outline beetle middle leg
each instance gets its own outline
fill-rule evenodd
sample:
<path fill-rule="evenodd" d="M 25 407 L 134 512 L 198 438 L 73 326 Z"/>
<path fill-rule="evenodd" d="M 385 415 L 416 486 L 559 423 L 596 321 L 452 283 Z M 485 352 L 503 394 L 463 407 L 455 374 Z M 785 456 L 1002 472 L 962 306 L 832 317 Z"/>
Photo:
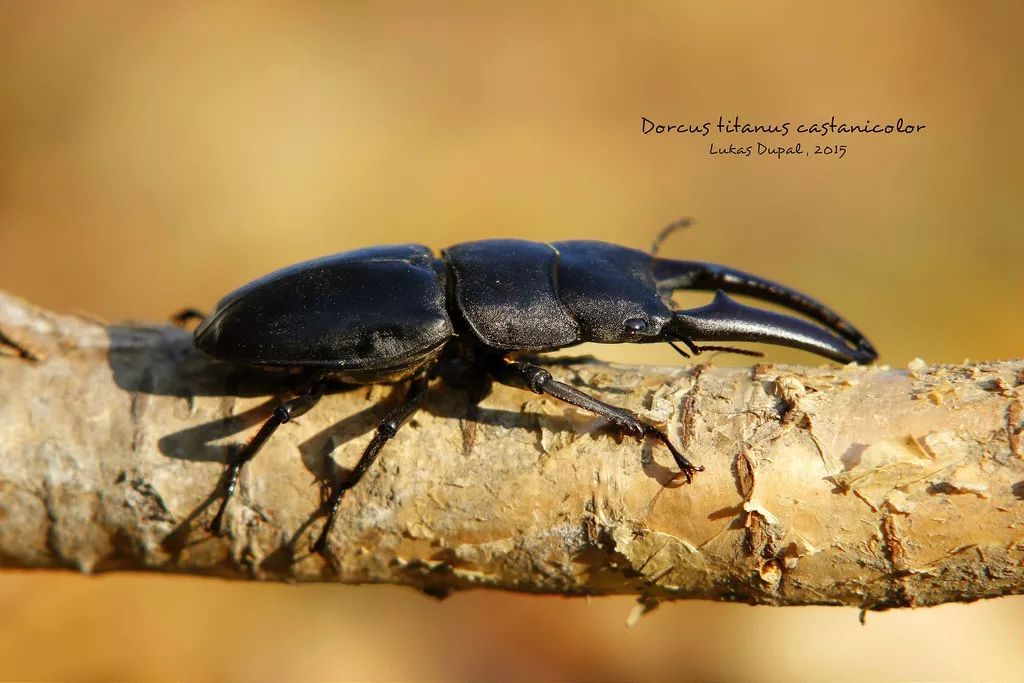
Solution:
<path fill-rule="evenodd" d="M 222 530 L 223 518 L 229 501 L 235 492 L 240 472 L 245 463 L 252 459 L 279 426 L 306 413 L 318 403 L 323 395 L 326 383 L 318 380 L 303 394 L 281 403 L 252 439 L 232 460 L 226 474 L 227 483 L 225 489 L 225 494 L 219 509 L 209 527 L 213 533 L 220 534 Z"/>
<path fill-rule="evenodd" d="M 518 388 L 527 389 L 536 393 L 548 395 L 605 418 L 623 430 L 640 439 L 650 436 L 662 442 L 669 450 L 686 481 L 691 483 L 694 472 L 703 471 L 704 467 L 692 464 L 672 443 L 663 431 L 645 423 L 635 414 L 625 409 L 604 402 L 594 398 L 565 383 L 555 380 L 547 370 L 536 365 L 505 359 L 501 359 L 491 365 L 490 372 L 498 382 Z"/>
<path fill-rule="evenodd" d="M 396 435 L 401 426 L 421 407 L 426 396 L 430 373 L 424 372 L 413 378 L 409 391 L 401 404 L 387 415 L 378 425 L 376 432 L 357 463 L 346 479 L 335 487 L 327 504 L 327 518 L 321 532 L 311 548 L 313 552 L 322 552 L 326 549 L 328 536 L 333 528 L 340 505 L 346 492 L 357 484 L 375 460 L 383 446 Z"/>

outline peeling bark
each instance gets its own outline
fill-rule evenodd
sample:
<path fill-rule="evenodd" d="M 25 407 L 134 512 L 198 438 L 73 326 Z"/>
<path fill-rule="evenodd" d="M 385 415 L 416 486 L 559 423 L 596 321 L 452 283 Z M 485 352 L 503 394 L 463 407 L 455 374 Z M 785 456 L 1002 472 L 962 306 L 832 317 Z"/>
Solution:
<path fill-rule="evenodd" d="M 636 593 L 647 608 L 664 599 L 699 598 L 774 604 L 840 604 L 872 609 L 961 601 L 1024 592 L 1024 360 L 927 367 L 918 361 L 906 369 L 772 366 L 659 368 L 580 362 L 551 368 L 554 375 L 665 426 L 693 461 L 707 466 L 691 485 L 670 487 L 676 472 L 664 447 L 617 436 L 602 420 L 547 398 L 498 386 L 476 407 L 464 392 L 433 382 L 425 407 L 386 447 L 376 465 L 345 501 L 327 558 L 307 551 L 320 526 L 321 485 L 353 466 L 381 416 L 402 394 L 393 387 L 360 387 L 327 396 L 311 413 L 281 428 L 246 470 L 228 511 L 226 537 L 211 537 L 206 530 L 226 459 L 297 385 L 294 375 L 262 373 L 204 359 L 193 350 L 188 332 L 167 326 L 110 325 L 44 312 L 0 292 L 0 567 L 76 568 L 81 571 L 147 570 L 283 581 L 383 582 L 412 585 L 435 594 L 478 586 L 564 594 Z"/>

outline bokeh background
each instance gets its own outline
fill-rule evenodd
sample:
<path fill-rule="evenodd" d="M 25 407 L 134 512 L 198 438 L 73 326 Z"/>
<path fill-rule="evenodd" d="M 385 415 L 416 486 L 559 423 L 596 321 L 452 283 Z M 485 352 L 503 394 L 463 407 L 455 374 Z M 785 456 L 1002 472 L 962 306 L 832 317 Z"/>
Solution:
<path fill-rule="evenodd" d="M 890 365 L 1020 356 L 1023 350 L 1024 140 L 1021 127 L 1024 9 L 1020 2 L 653 2 L 489 3 L 263 3 L 5 2 L 0 5 L 0 287 L 51 308 L 111 320 L 162 320 L 184 305 L 206 307 L 238 284 L 291 262 L 373 243 L 419 241 L 438 248 L 461 240 L 501 236 L 543 239 L 598 238 L 643 248 L 672 218 L 694 215 L 699 225 L 667 242 L 665 254 L 723 262 L 786 282 L 828 301 L 869 333 Z M 11 678 L 282 678 L 808 679 L 1019 679 L 1022 669 L 1024 598 L 870 615 L 861 627 L 855 610 L 682 603 L 662 606 L 628 630 L 629 598 L 572 599 L 475 592 L 438 602 L 403 588 L 249 585 L 176 577 L 119 575 L 99 577 L 0 571 L 0 677 Z M 709 157 L 709 142 L 741 143 L 739 136 L 643 136 L 640 118 L 685 123 L 738 115 L 750 121 L 826 119 L 833 114 L 850 121 L 907 118 L 929 126 L 918 136 L 849 136 L 846 159 Z M 598 348 L 609 359 L 672 364 L 680 361 L 669 349 Z M 771 351 L 773 360 L 818 362 L 797 352 Z"/>

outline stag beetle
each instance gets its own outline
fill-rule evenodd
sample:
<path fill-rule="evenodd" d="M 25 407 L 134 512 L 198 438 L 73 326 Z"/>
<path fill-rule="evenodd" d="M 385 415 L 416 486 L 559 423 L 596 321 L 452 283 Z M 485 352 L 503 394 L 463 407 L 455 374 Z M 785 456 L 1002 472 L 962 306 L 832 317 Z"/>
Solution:
<path fill-rule="evenodd" d="M 233 363 L 303 369 L 315 377 L 305 392 L 280 404 L 251 440 L 234 458 L 225 474 L 225 495 L 210 527 L 218 534 L 241 470 L 279 426 L 313 409 L 331 381 L 360 384 L 409 382 L 410 388 L 402 403 L 380 422 L 372 439 L 347 479 L 334 487 L 327 506 L 327 518 L 313 549 L 323 551 L 345 492 L 357 484 L 385 444 L 423 404 L 429 382 L 439 364 L 451 359 L 468 360 L 475 372 L 503 384 L 544 394 L 600 415 L 635 438 L 654 437 L 668 448 L 687 483 L 702 467 L 691 464 L 660 429 L 642 422 L 636 414 L 598 400 L 552 377 L 547 370 L 516 356 L 524 352 L 547 352 L 582 343 L 667 343 L 686 356 L 704 351 L 721 350 L 761 355 L 729 347 L 699 346 L 699 342 L 743 341 L 771 343 L 806 350 L 843 363 L 869 363 L 877 357 L 874 347 L 853 325 L 819 302 L 788 287 L 727 267 L 704 262 L 666 259 L 647 252 L 598 241 L 533 242 L 510 238 L 461 243 L 443 250 L 440 259 L 426 246 L 410 244 L 364 248 L 304 262 L 266 275 L 225 296 L 195 330 L 194 344 L 207 355 Z M 711 304 L 686 310 L 672 310 L 670 297 L 675 290 L 715 291 Z M 740 304 L 728 296 L 729 291 L 782 305 L 821 324 Z"/>

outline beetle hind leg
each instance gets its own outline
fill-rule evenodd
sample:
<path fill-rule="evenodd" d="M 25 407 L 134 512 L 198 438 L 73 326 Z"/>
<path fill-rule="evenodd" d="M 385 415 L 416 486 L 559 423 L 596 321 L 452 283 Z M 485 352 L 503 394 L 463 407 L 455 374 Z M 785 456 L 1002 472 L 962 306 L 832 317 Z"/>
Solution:
<path fill-rule="evenodd" d="M 648 436 L 655 438 L 667 447 L 680 470 L 679 476 L 683 476 L 688 483 L 692 481 L 693 474 L 705 470 L 703 466 L 694 465 L 675 447 L 663 431 L 641 421 L 637 415 L 625 409 L 600 401 L 571 386 L 553 379 L 548 371 L 536 365 L 502 359 L 491 366 L 490 372 L 498 382 L 518 388 L 526 389 L 539 394 L 548 395 L 605 418 L 634 437 L 642 439 Z"/>
<path fill-rule="evenodd" d="M 325 382 L 316 382 L 303 394 L 279 404 L 271 416 L 261 427 L 257 433 L 232 460 L 225 475 L 226 482 L 225 493 L 218 511 L 209 526 L 211 532 L 218 535 L 222 533 L 224 516 L 228 503 L 235 492 L 242 467 L 254 457 L 279 426 L 306 413 L 316 405 L 323 396 L 325 386 Z"/>
<path fill-rule="evenodd" d="M 336 485 L 327 504 L 327 518 L 320 534 L 311 547 L 312 552 L 321 553 L 326 550 L 328 537 L 335 524 L 336 517 L 345 493 L 356 485 L 376 459 L 383 446 L 394 437 L 403 424 L 420 408 L 426 396 L 429 376 L 426 371 L 414 377 L 409 391 L 402 403 L 384 418 L 378 425 L 376 432 L 354 468 L 345 480 Z"/>
<path fill-rule="evenodd" d="M 207 315 L 195 308 L 184 308 L 173 315 L 168 319 L 172 324 L 179 327 L 185 327 L 190 323 L 194 321 L 202 322 L 207 316 Z"/>

